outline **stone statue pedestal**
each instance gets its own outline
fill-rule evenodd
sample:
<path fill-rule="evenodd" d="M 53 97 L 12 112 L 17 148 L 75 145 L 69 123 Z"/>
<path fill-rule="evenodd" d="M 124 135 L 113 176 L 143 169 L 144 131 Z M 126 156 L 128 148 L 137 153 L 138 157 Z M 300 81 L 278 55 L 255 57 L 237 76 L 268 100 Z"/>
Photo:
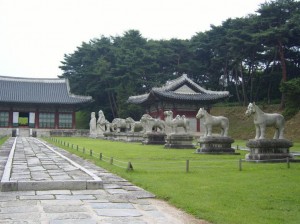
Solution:
<path fill-rule="evenodd" d="M 114 133 L 110 132 L 104 132 L 103 134 L 105 139 L 108 140 L 115 140 L 114 137 Z"/>
<path fill-rule="evenodd" d="M 266 160 L 270 160 L 283 159 L 290 158 L 294 157 L 289 153 L 289 148 L 293 146 L 293 144 L 291 141 L 284 139 L 252 139 L 247 142 L 246 146 L 250 149 L 250 153 L 246 155 L 245 159 L 249 161 L 254 161 L 259 160 L 261 161 Z"/>
<path fill-rule="evenodd" d="M 122 132 L 118 133 L 112 132 L 106 132 L 104 133 L 103 133 L 106 140 L 120 141 L 131 142 L 142 142 L 143 140 L 143 134 L 141 133 L 128 133 Z"/>
<path fill-rule="evenodd" d="M 97 138 L 97 134 L 95 133 L 93 133 L 89 135 L 89 138 Z"/>
<path fill-rule="evenodd" d="M 130 132 L 132 133 L 127 133 L 127 141 L 130 142 L 142 142 L 144 138 L 143 137 L 143 133 L 135 132 Z"/>
<path fill-rule="evenodd" d="M 194 139 L 193 135 L 185 133 L 179 133 L 181 134 L 174 133 L 173 134 L 169 134 L 166 139 L 166 143 L 164 147 L 166 148 L 181 149 L 194 149 L 195 147 L 193 143 L 193 139 Z"/>
<path fill-rule="evenodd" d="M 151 145 L 164 145 L 166 143 L 165 138 L 166 138 L 166 134 L 161 132 L 148 132 L 143 135 L 143 139 L 142 144 Z"/>
<path fill-rule="evenodd" d="M 210 136 L 208 137 L 201 137 L 199 141 L 200 147 L 200 148 L 196 150 L 196 153 L 215 154 L 238 154 L 240 153 L 235 153 L 235 151 L 232 147 L 231 149 L 231 145 L 234 141 L 235 140 L 229 137 L 217 136 Z"/>

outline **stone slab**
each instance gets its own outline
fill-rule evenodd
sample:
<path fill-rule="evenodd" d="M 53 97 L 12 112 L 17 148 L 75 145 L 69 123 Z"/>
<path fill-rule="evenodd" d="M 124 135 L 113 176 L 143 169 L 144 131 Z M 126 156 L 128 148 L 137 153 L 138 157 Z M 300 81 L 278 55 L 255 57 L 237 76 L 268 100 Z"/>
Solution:
<path fill-rule="evenodd" d="M 21 138 L 15 137 L 11 146 L 11 150 L 4 169 L 1 181 L 1 191 L 13 191 L 44 190 L 74 190 L 95 189 L 99 189 L 103 188 L 103 184 L 102 179 L 87 169 L 56 151 L 45 143 L 37 139 L 31 138 Z M 43 162 L 46 162 L 46 166 L 43 166 Z M 48 166 L 49 170 L 46 169 Z"/>
<path fill-rule="evenodd" d="M 95 210 L 96 212 L 99 216 L 116 217 L 138 217 L 142 216 L 142 213 L 134 209 L 101 209 L 99 210 Z"/>

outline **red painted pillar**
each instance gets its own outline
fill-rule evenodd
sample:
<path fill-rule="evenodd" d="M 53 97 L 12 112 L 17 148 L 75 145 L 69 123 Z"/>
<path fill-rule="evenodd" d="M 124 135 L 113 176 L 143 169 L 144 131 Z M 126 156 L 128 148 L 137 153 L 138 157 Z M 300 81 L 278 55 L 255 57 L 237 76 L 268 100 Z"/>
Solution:
<path fill-rule="evenodd" d="M 55 121 L 54 128 L 57 129 L 59 128 L 59 116 L 58 109 L 56 109 L 55 112 L 55 119 L 54 117 Z"/>
<path fill-rule="evenodd" d="M 74 110 L 72 113 L 72 129 L 76 129 L 76 113 Z"/>
<path fill-rule="evenodd" d="M 13 124 L 12 126 L 13 120 L 13 109 L 11 106 L 9 112 L 9 116 L 8 127 L 11 128 L 12 128 Z"/>
<path fill-rule="evenodd" d="M 39 109 L 37 108 L 35 112 L 35 128 L 39 128 Z"/>

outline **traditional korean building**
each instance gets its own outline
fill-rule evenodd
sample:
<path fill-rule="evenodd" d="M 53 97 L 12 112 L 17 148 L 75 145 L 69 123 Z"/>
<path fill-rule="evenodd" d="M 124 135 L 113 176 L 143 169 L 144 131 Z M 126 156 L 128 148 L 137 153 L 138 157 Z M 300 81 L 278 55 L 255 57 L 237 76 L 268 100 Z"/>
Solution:
<path fill-rule="evenodd" d="M 138 104 L 144 107 L 147 113 L 156 118 L 164 119 L 164 111 L 169 110 L 173 111 L 173 116 L 180 115 L 184 115 L 190 119 L 191 123 L 191 130 L 200 132 L 200 123 L 195 117 L 200 107 L 203 107 L 207 109 L 211 109 L 212 105 L 229 97 L 229 91 L 215 91 L 207 90 L 191 80 L 187 75 L 182 75 L 182 76 L 172 81 L 168 81 L 164 86 L 160 87 L 152 88 L 150 92 L 146 94 L 134 96 L 130 96 L 127 102 L 129 103 Z"/>
<path fill-rule="evenodd" d="M 80 96 L 70 93 L 69 83 L 67 79 L 48 79 L 26 78 L 20 78 L 0 76 L 0 129 L 27 128 L 42 129 L 75 129 L 76 125 L 75 120 L 75 112 L 82 106 L 92 101 L 91 96 Z"/>

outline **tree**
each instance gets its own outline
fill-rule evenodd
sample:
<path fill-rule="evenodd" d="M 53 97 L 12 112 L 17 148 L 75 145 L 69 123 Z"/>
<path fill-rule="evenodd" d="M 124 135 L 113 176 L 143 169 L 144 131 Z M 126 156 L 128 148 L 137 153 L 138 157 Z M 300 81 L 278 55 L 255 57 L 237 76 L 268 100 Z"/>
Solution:
<path fill-rule="evenodd" d="M 300 109 L 300 78 L 296 78 L 285 82 L 282 82 L 280 88 L 281 92 L 282 92 L 285 94 L 286 98 L 286 107 L 283 114 L 288 119 L 295 115 Z"/>
<path fill-rule="evenodd" d="M 286 82 L 288 78 L 286 58 L 286 52 L 295 46 L 295 42 L 291 41 L 299 34 L 299 19 L 297 22 L 295 18 L 299 18 L 300 8 L 300 2 L 292 0 L 279 0 L 275 1 L 271 1 L 261 5 L 261 6 L 257 11 L 259 14 L 259 21 L 258 19 L 257 24 L 259 31 L 256 36 L 259 40 L 265 47 L 267 52 L 268 48 L 273 48 L 277 55 L 281 65 L 282 73 L 282 82 Z M 282 94 L 281 108 L 283 108 L 285 104 L 284 94 Z"/>

